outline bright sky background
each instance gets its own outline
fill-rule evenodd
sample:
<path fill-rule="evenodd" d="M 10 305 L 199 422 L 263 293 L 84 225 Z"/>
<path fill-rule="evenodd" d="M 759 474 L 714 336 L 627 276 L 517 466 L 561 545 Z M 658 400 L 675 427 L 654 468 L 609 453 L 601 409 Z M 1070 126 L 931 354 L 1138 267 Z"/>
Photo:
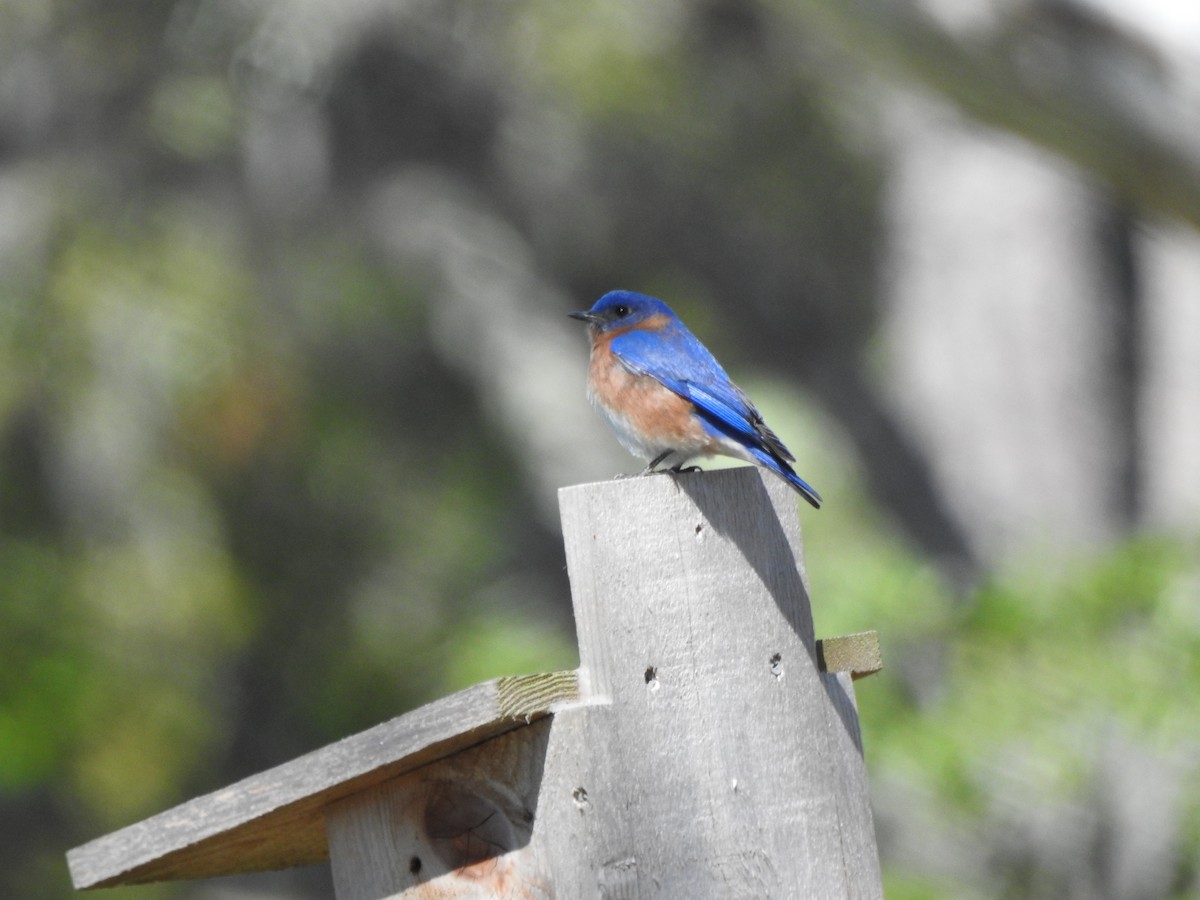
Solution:
<path fill-rule="evenodd" d="M 1195 0 L 1077 0 L 1084 6 L 1090 6 L 1108 15 L 1116 21 L 1127 25 L 1142 32 L 1151 39 L 1162 44 L 1173 52 L 1191 56 L 1195 58 L 1200 57 L 1200 3 Z"/>

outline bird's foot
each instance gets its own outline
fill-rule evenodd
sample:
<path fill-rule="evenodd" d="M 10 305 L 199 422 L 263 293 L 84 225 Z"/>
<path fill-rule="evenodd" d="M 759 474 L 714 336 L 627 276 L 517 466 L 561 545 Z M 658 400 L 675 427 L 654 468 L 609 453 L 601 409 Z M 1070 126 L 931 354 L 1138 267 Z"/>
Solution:
<path fill-rule="evenodd" d="M 639 473 L 638 477 L 642 477 L 654 473 L 657 466 L 670 456 L 672 451 L 668 450 L 661 453 L 649 462 L 645 468 Z"/>
<path fill-rule="evenodd" d="M 693 465 L 684 467 L 682 464 L 669 469 L 670 472 L 676 474 L 686 474 L 702 472 L 704 470 L 698 465 Z"/>

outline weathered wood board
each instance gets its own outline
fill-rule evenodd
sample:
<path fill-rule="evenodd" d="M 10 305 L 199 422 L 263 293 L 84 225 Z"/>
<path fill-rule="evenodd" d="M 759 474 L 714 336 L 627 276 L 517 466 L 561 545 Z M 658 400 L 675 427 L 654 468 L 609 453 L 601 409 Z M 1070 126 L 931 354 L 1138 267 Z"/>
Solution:
<path fill-rule="evenodd" d="M 77 888 L 203 877 L 331 860 L 340 900 L 515 897 L 544 900 L 556 897 L 649 898 L 881 897 L 882 892 L 852 680 L 881 668 L 878 639 L 873 631 L 815 642 L 803 564 L 795 494 L 768 474 L 750 468 L 616 481 L 564 489 L 559 495 L 582 664 L 577 672 L 497 678 L 73 850 L 67 856 Z"/>
<path fill-rule="evenodd" d="M 824 673 L 819 665 L 805 580 L 795 493 L 768 473 L 746 468 L 577 486 L 559 493 L 580 648 L 582 695 L 610 702 L 567 709 L 553 719 L 533 840 L 560 896 L 657 898 L 878 897 L 883 893 L 850 673 Z"/>
<path fill-rule="evenodd" d="M 575 672 L 501 678 L 482 683 L 223 789 L 198 798 L 68 852 L 68 862 L 75 887 L 86 888 L 164 880 L 206 877 L 308 864 L 328 858 L 324 813 L 326 805 L 549 714 L 556 704 L 577 697 Z"/>

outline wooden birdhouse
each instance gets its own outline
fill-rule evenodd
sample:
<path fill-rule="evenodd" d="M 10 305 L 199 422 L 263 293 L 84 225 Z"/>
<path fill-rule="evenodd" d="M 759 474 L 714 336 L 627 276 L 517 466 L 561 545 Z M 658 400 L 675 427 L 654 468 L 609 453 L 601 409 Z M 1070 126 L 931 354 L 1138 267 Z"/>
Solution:
<path fill-rule="evenodd" d="M 559 493 L 581 662 L 576 671 L 501 678 L 485 682 L 69 851 L 73 884 L 81 889 L 164 880 L 202 878 L 330 861 L 338 900 L 397 898 L 750 898 L 881 897 L 882 891 L 852 679 L 880 668 L 875 633 L 815 642 L 804 573 L 795 494 L 758 469 L 745 468 L 577 485 Z"/>

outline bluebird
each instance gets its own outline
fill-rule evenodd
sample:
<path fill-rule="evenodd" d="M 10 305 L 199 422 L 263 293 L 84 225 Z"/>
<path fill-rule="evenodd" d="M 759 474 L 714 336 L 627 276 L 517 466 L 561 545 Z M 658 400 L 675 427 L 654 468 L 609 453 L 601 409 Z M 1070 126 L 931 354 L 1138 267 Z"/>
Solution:
<path fill-rule="evenodd" d="M 641 475 L 652 473 L 659 464 L 668 463 L 670 471 L 679 472 L 684 462 L 696 456 L 725 455 L 760 465 L 778 475 L 817 509 L 822 497 L 790 467 L 795 458 L 769 427 L 744 392 L 733 383 L 719 363 L 663 301 L 627 290 L 606 293 L 589 310 L 568 314 L 587 323 L 591 342 L 588 399 L 613 429 L 620 443 L 634 456 L 649 461 Z"/>

